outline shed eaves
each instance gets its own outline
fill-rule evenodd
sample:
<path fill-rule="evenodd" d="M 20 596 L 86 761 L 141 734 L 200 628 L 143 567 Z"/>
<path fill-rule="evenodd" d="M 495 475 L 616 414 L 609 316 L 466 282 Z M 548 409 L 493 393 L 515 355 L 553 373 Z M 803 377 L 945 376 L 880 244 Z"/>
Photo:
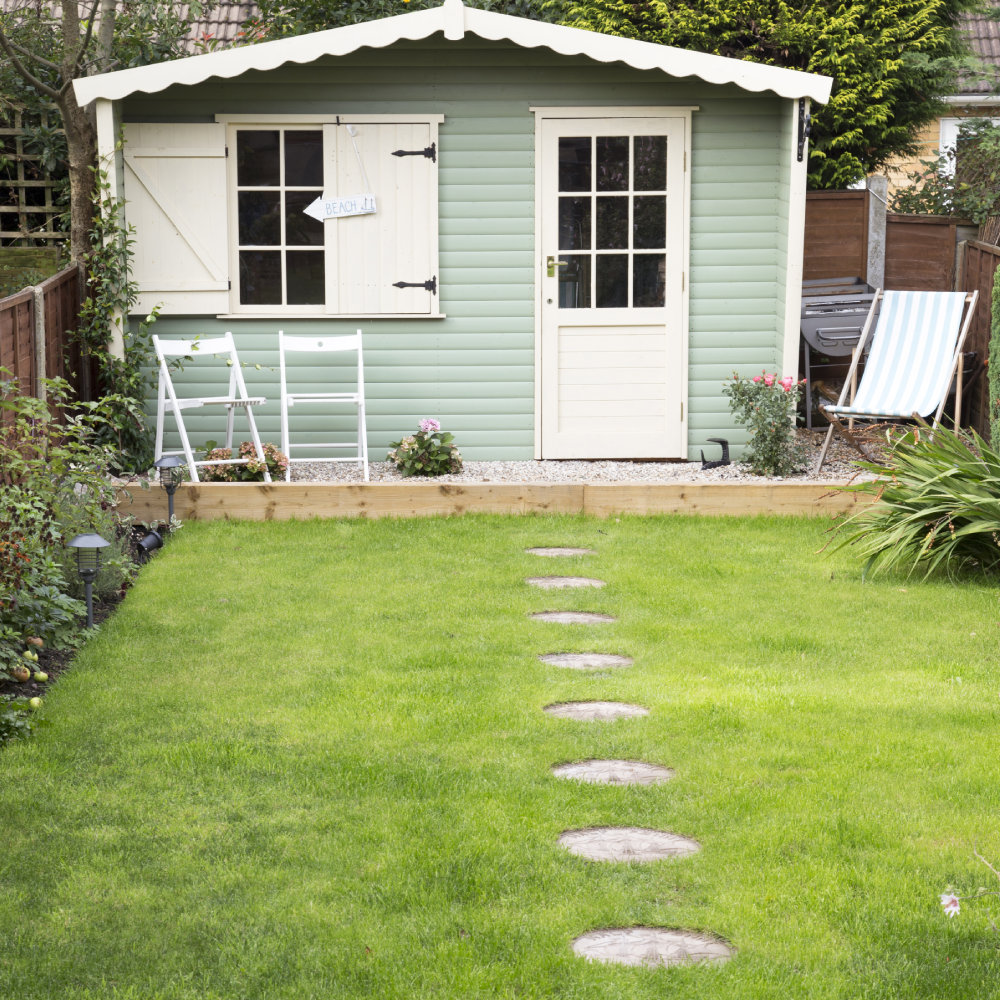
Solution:
<path fill-rule="evenodd" d="M 620 62 L 638 69 L 659 70 L 675 78 L 696 77 L 713 84 L 734 84 L 750 92 L 771 91 L 785 98 L 807 97 L 822 104 L 828 101 L 833 80 L 829 77 L 607 35 L 465 7 L 460 0 L 445 0 L 443 6 L 290 38 L 237 47 L 158 64 L 134 68 L 73 81 L 77 99 L 82 106 L 98 98 L 117 100 L 137 92 L 156 93 L 174 84 L 193 85 L 213 77 L 229 79 L 251 70 L 269 70 L 290 62 L 304 64 L 326 56 L 343 56 L 364 47 L 382 48 L 404 39 L 421 40 L 441 31 L 448 40 L 461 40 L 467 32 L 491 41 L 507 40 L 526 48 L 545 47 L 564 55 L 583 55 L 605 63 Z"/>

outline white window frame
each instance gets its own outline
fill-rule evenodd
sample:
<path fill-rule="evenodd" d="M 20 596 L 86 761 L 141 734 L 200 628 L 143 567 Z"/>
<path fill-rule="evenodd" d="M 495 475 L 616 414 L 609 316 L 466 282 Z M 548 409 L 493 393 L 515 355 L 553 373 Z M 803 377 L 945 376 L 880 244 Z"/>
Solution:
<path fill-rule="evenodd" d="M 232 276 L 229 312 L 216 315 L 221 319 L 250 318 L 265 319 L 302 318 L 334 320 L 341 319 L 399 319 L 422 320 L 447 318 L 445 313 L 432 311 L 439 306 L 441 289 L 433 298 L 433 306 L 431 313 L 329 313 L 320 305 L 253 306 L 240 304 L 236 135 L 236 130 L 257 127 L 264 129 L 285 128 L 300 130 L 321 129 L 323 125 L 372 124 L 429 124 L 432 142 L 440 149 L 439 126 L 446 120 L 443 114 L 335 114 L 216 114 L 215 121 L 226 125 L 228 192 L 227 190 L 230 272 Z M 439 273 L 439 225 L 429 234 L 431 259 L 435 262 L 435 273 Z M 438 202 L 438 185 L 434 185 L 431 218 L 439 219 Z"/>

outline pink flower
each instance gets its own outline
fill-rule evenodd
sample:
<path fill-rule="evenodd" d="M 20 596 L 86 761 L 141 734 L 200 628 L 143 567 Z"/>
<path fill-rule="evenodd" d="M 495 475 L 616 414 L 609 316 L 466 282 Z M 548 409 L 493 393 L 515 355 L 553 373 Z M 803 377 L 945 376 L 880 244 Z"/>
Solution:
<path fill-rule="evenodd" d="M 764 379 L 765 385 L 769 388 L 773 386 L 775 379 L 775 375 L 769 375 L 765 374 Z"/>
<path fill-rule="evenodd" d="M 758 383 L 763 380 L 761 376 L 756 376 L 753 378 L 753 382 Z"/>
<path fill-rule="evenodd" d="M 950 919 L 960 912 L 960 903 L 958 897 L 951 893 L 942 893 L 940 899 L 945 913 Z"/>
<path fill-rule="evenodd" d="M 441 428 L 440 422 L 432 418 L 425 418 L 419 422 L 420 431 L 424 433 L 436 432 L 440 430 Z"/>
<path fill-rule="evenodd" d="M 795 383 L 792 376 L 786 376 L 785 378 L 781 379 L 779 383 L 786 392 L 790 391 L 790 390 Z"/>

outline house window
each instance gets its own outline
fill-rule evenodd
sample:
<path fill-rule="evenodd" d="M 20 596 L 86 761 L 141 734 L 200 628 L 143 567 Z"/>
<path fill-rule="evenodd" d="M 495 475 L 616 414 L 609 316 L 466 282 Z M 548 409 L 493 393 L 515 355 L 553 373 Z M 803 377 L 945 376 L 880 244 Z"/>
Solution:
<path fill-rule="evenodd" d="M 309 306 L 324 307 L 326 300 L 324 224 L 303 213 L 306 207 L 322 193 L 324 180 L 323 131 L 319 129 L 270 128 L 236 130 L 236 162 L 239 304 L 254 307 Z"/>

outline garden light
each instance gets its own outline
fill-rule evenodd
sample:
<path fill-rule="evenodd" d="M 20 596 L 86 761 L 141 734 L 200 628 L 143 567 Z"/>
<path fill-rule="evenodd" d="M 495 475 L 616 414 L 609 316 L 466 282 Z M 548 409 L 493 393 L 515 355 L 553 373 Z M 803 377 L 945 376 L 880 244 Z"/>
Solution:
<path fill-rule="evenodd" d="M 87 611 L 87 628 L 94 626 L 92 589 L 93 583 L 101 567 L 101 561 L 100 550 L 112 544 L 98 534 L 90 533 L 76 536 L 66 544 L 77 550 L 77 560 L 78 572 L 85 584 Z"/>
<path fill-rule="evenodd" d="M 154 467 L 159 470 L 160 483 L 168 496 L 168 521 L 172 522 L 174 514 L 173 499 L 176 490 L 181 481 L 181 468 L 183 464 L 180 458 L 175 455 L 161 457 L 154 462 Z"/>
<path fill-rule="evenodd" d="M 159 532 L 155 530 L 151 530 L 138 543 L 139 547 L 147 558 L 155 550 L 163 546 L 163 539 Z"/>

